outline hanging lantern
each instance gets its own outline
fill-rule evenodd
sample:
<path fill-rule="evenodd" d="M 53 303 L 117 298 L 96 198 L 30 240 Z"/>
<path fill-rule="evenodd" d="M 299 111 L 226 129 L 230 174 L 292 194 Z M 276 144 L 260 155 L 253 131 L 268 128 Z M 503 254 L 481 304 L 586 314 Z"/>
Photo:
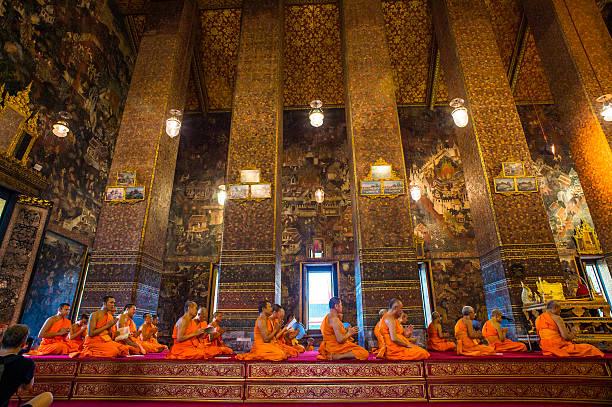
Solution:
<path fill-rule="evenodd" d="M 225 185 L 221 185 L 218 187 L 217 198 L 218 204 L 223 206 L 225 202 L 227 197 L 226 187 Z"/>
<path fill-rule="evenodd" d="M 450 106 L 454 108 L 451 114 L 452 117 L 456 126 L 462 128 L 467 126 L 469 120 L 468 111 L 464 105 L 465 101 L 461 98 L 456 98 L 450 101 Z"/>
<path fill-rule="evenodd" d="M 166 120 L 166 132 L 172 139 L 178 136 L 180 132 L 182 114 L 181 110 L 175 109 L 171 109 L 169 112 L 169 116 Z"/>
<path fill-rule="evenodd" d="M 320 204 L 324 202 L 324 198 L 325 194 L 322 188 L 318 188 L 315 192 L 314 195 L 315 201 Z"/>
<path fill-rule="evenodd" d="M 52 130 L 53 134 L 59 138 L 64 138 L 69 134 L 70 130 L 69 125 L 69 121 L 71 117 L 70 114 L 65 111 L 60 111 L 58 117 L 54 124 L 53 123 Z"/>
<path fill-rule="evenodd" d="M 602 109 L 601 114 L 603 117 L 605 121 L 612 121 L 612 94 L 606 94 L 597 98 L 596 101 L 602 103 Z"/>
<path fill-rule="evenodd" d="M 314 127 L 319 127 L 323 124 L 324 116 L 321 108 L 323 104 L 320 100 L 314 100 L 310 103 L 311 109 L 309 114 L 310 124 Z"/>
<path fill-rule="evenodd" d="M 422 195 L 421 190 L 416 183 L 411 183 L 410 190 L 409 189 L 411 197 L 414 201 L 419 201 Z"/>

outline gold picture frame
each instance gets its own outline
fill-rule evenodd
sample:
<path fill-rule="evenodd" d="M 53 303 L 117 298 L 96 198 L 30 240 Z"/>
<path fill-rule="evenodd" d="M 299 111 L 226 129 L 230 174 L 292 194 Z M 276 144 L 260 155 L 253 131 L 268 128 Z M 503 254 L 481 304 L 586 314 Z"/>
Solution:
<path fill-rule="evenodd" d="M 368 176 L 364 179 L 360 181 L 360 195 L 370 198 L 395 198 L 395 197 L 406 194 L 405 182 L 402 178 L 398 177 L 391 165 L 383 159 L 379 157 L 374 164 L 370 165 L 370 170 Z"/>
<path fill-rule="evenodd" d="M 116 185 L 119 186 L 136 186 L 136 171 L 131 171 L 125 170 L 127 171 L 118 171 L 117 174 Z"/>
<path fill-rule="evenodd" d="M 525 176 L 525 169 L 524 162 L 502 162 L 502 172 L 504 177 L 521 177 Z"/>

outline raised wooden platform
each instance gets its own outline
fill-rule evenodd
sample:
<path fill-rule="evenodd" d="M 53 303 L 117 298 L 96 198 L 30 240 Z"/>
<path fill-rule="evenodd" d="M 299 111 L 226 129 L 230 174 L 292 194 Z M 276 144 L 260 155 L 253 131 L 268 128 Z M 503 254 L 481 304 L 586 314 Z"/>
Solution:
<path fill-rule="evenodd" d="M 495 401 L 582 402 L 612 405 L 612 355 L 604 359 L 565 359 L 529 354 L 481 358 L 459 357 L 452 354 L 435 353 L 427 361 L 411 362 L 396 362 L 372 360 L 364 362 L 325 362 L 313 360 L 314 353 L 292 361 L 282 362 L 258 362 L 246 363 L 233 360 L 191 361 L 166 360 L 158 356 L 120 359 L 72 359 L 60 357 L 36 357 L 36 375 L 34 392 L 51 391 L 57 399 L 82 400 L 153 400 L 247 402 L 318 401 L 332 402 L 349 401 L 379 402 Z"/>

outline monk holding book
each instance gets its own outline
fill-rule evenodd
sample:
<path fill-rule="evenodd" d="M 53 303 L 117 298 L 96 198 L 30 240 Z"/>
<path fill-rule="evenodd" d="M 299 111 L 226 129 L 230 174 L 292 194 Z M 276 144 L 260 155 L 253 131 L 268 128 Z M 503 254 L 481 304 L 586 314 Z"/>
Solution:
<path fill-rule="evenodd" d="M 296 357 L 299 355 L 299 351 L 287 343 L 286 339 L 290 332 L 286 326 L 282 329 L 276 334 L 277 345 L 290 357 Z M 277 304 L 273 304 L 273 313 L 272 317 L 273 321 L 273 327 L 280 326 L 284 324 L 285 311 L 283 307 Z"/>
<path fill-rule="evenodd" d="M 343 312 L 342 301 L 337 297 L 332 297 L 329 302 L 330 312 L 326 315 L 321 324 L 321 329 L 323 341 L 319 347 L 319 354 L 317 358 L 323 360 L 333 360 L 350 359 L 367 360 L 369 357 L 369 352 L 364 348 L 354 343 L 352 337 L 359 332 L 359 328 L 350 326 L 347 330 L 342 323 L 341 316 Z"/>
<path fill-rule="evenodd" d="M 571 341 L 575 338 L 575 335 L 568 330 L 561 316 L 561 305 L 555 300 L 547 302 L 547 311 L 536 318 L 535 324 L 540 338 L 540 345 L 543 355 L 563 357 L 604 357 L 604 353 L 592 345 L 588 344 L 576 344 Z"/>
<path fill-rule="evenodd" d="M 147 353 L 143 346 L 142 342 L 138 336 L 136 325 L 133 320 L 136 310 L 135 304 L 128 304 L 124 306 L 124 310 L 119 319 L 117 326 L 119 331 L 127 329 L 127 337 L 119 341 L 128 346 L 131 354 L 138 355 L 143 355 Z"/>
<path fill-rule="evenodd" d="M 48 318 L 43 325 L 38 335 L 42 340 L 38 349 L 30 352 L 29 355 L 67 355 L 71 350 L 67 337 L 70 331 L 71 323 L 66 317 L 70 311 L 70 305 L 66 303 L 61 303 L 57 311 L 57 314 Z"/>
<path fill-rule="evenodd" d="M 167 359 L 208 359 L 216 355 L 206 347 L 202 346 L 198 337 L 205 332 L 205 328 L 198 327 L 198 325 L 193 319 L 197 314 L 198 307 L 196 303 L 192 301 L 187 301 L 185 305 L 185 313 L 177 322 L 174 327 L 172 337 L 174 340 L 174 344 L 166 356 Z"/>
<path fill-rule="evenodd" d="M 447 352 L 448 351 L 455 351 L 456 347 L 455 343 L 447 339 L 451 335 L 443 332 L 441 322 L 441 318 L 440 314 L 436 310 L 432 314 L 432 321 L 429 325 L 427 329 L 428 339 L 427 349 L 431 351 Z"/>
<path fill-rule="evenodd" d="M 81 314 L 79 321 L 71 325 L 70 331 L 68 337 L 68 343 L 70 350 L 70 352 L 74 352 L 82 350 L 85 337 L 87 331 L 87 327 L 89 319 L 89 314 Z"/>
<path fill-rule="evenodd" d="M 258 309 L 260 313 L 255 325 L 254 332 L 255 339 L 249 353 L 235 355 L 237 360 L 258 360 L 279 361 L 287 359 L 287 354 L 276 344 L 276 336 L 281 330 L 280 323 L 274 328 L 272 318 L 273 311 L 271 303 L 265 300 L 258 304 Z"/>
<path fill-rule="evenodd" d="M 502 312 L 496 308 L 491 314 L 492 318 L 483 325 L 482 333 L 489 345 L 494 348 L 496 352 L 525 352 L 527 349 L 526 345 L 522 343 L 512 341 L 506 338 L 508 328 L 501 328 L 502 316 Z"/>
<path fill-rule="evenodd" d="M 222 339 L 222 334 L 226 332 L 226 329 L 221 327 L 220 323 L 223 319 L 223 314 L 218 311 L 213 314 L 213 319 L 209 326 L 214 328 L 214 332 L 209 335 L 209 338 L 212 345 L 218 347 L 220 350 L 220 354 L 226 355 L 230 355 L 234 354 L 233 350 L 223 344 Z"/>

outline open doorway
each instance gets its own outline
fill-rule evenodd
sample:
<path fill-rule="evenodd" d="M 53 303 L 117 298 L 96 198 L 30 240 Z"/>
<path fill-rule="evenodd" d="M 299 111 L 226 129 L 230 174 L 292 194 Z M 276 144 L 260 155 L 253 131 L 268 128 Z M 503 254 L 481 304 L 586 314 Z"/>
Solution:
<path fill-rule="evenodd" d="M 322 321 L 329 311 L 329 300 L 334 296 L 338 296 L 337 271 L 337 263 L 306 263 L 302 265 L 303 287 L 303 318 L 304 324 L 307 330 L 316 331 L 320 330 L 320 326 Z"/>

